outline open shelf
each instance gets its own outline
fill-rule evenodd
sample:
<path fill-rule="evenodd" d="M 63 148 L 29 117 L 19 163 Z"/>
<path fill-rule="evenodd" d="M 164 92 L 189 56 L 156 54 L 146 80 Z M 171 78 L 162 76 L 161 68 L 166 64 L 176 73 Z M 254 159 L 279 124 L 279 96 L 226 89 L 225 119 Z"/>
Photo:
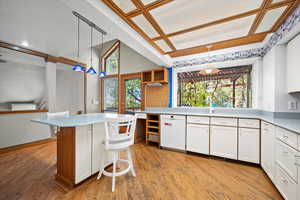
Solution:
<path fill-rule="evenodd" d="M 142 82 L 144 83 L 148 83 L 152 82 L 152 73 L 154 72 L 150 71 L 145 71 L 143 72 L 142 73 Z"/>
<path fill-rule="evenodd" d="M 148 145 L 148 142 L 154 142 L 158 143 L 159 146 L 160 144 L 160 122 L 159 115 L 155 114 L 149 114 L 147 115 L 146 124 L 146 142 Z"/>
<path fill-rule="evenodd" d="M 153 76 L 154 76 L 153 78 L 154 82 L 167 82 L 166 78 L 167 76 L 166 71 L 165 69 L 161 69 L 159 70 L 154 70 Z"/>

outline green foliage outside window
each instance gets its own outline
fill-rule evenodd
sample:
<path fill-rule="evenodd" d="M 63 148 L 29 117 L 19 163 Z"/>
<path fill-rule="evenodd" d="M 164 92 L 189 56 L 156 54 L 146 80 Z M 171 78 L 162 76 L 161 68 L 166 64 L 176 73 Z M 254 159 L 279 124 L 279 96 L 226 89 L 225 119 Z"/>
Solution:
<path fill-rule="evenodd" d="M 141 80 L 139 79 L 129 79 L 131 80 L 126 80 L 125 84 L 126 104 L 126 110 L 129 111 L 139 110 L 141 107 Z"/>
<path fill-rule="evenodd" d="M 227 107 L 246 108 L 251 106 L 251 91 L 249 87 L 248 80 L 249 77 L 248 74 L 242 74 L 239 78 L 235 80 L 231 79 L 225 79 L 211 80 L 192 82 L 181 82 L 179 88 L 179 106 L 206 107 L 210 107 L 210 98 L 212 102 L 217 107 Z"/>
<path fill-rule="evenodd" d="M 113 53 L 105 59 L 106 75 L 111 75 L 118 74 L 119 68 L 119 48 L 118 48 L 116 49 L 115 49 Z"/>

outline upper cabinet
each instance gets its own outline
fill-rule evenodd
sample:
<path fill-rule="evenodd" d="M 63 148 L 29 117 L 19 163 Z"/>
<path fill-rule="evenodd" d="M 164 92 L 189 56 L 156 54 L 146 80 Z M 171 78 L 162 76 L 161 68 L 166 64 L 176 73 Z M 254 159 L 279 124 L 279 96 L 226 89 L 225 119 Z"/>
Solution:
<path fill-rule="evenodd" d="M 142 82 L 147 84 L 148 83 L 167 83 L 168 81 L 168 76 L 167 69 L 163 68 L 159 69 L 157 69 L 145 71 L 142 72 Z"/>
<path fill-rule="evenodd" d="M 287 82 L 288 92 L 291 93 L 300 92 L 300 81 L 299 77 L 300 71 L 300 58 L 299 54 L 300 48 L 300 34 L 287 44 Z"/>

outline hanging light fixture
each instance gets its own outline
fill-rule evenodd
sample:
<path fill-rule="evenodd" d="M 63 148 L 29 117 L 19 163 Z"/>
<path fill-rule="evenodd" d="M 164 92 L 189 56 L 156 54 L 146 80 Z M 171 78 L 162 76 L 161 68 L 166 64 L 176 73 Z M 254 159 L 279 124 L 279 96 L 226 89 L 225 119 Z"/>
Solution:
<path fill-rule="evenodd" d="M 103 33 L 101 33 L 101 49 L 100 54 L 102 57 L 103 48 L 104 44 L 103 43 Z M 104 71 L 100 71 L 100 70 L 99 68 L 100 73 L 99 71 L 99 77 L 101 78 L 105 77 L 106 73 Z M 101 67 L 102 69 L 102 64 Z"/>
<path fill-rule="evenodd" d="M 92 46 L 93 40 L 92 42 L 93 36 L 93 28 L 91 25 L 91 47 L 90 51 L 91 49 L 90 54 L 91 52 L 90 56 L 91 60 L 90 63 L 90 67 L 87 71 L 86 73 L 89 74 L 97 74 L 97 73 L 93 67 L 92 52 Z"/>
<path fill-rule="evenodd" d="M 77 23 L 78 21 L 77 26 L 77 61 L 79 61 L 79 47 L 80 49 L 79 45 L 81 44 L 79 44 L 80 40 L 79 37 L 80 39 L 80 31 L 79 27 L 80 29 L 79 25 L 80 21 L 79 17 L 77 17 Z M 79 64 L 77 64 L 73 66 L 72 69 L 72 70 L 76 71 L 81 72 L 85 71 L 85 68 Z"/>
<path fill-rule="evenodd" d="M 207 45 L 209 46 L 206 46 L 208 50 L 208 67 L 207 67 L 199 72 L 200 74 L 205 75 L 209 75 L 214 74 L 219 72 L 221 71 L 217 68 L 213 67 L 210 61 L 210 50 L 212 47 L 212 45 Z"/>

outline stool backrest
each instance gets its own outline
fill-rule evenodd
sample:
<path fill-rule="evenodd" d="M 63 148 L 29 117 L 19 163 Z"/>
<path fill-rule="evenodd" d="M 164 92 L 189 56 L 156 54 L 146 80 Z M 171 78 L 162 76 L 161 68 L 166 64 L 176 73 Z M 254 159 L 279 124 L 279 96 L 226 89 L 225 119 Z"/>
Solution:
<path fill-rule="evenodd" d="M 130 145 L 134 144 L 134 136 L 136 125 L 136 117 L 134 116 L 126 115 L 126 117 L 121 117 L 113 119 L 106 119 L 105 122 L 105 132 L 106 136 L 105 143 L 107 149 L 108 147 L 108 150 L 111 145 L 116 145 L 121 144 L 119 145 L 125 144 Z"/>
<path fill-rule="evenodd" d="M 49 113 L 49 111 L 47 114 L 47 118 L 60 117 L 67 117 L 71 114 L 70 113 L 69 111 L 66 111 L 62 112 Z"/>
<path fill-rule="evenodd" d="M 51 118 L 49 119 L 56 117 L 68 117 L 70 115 L 69 111 L 64 111 L 66 112 L 61 112 L 51 113 L 47 112 L 47 118 Z M 56 137 L 56 135 L 58 131 L 58 127 L 57 127 L 50 125 L 50 133 L 52 138 Z"/>

